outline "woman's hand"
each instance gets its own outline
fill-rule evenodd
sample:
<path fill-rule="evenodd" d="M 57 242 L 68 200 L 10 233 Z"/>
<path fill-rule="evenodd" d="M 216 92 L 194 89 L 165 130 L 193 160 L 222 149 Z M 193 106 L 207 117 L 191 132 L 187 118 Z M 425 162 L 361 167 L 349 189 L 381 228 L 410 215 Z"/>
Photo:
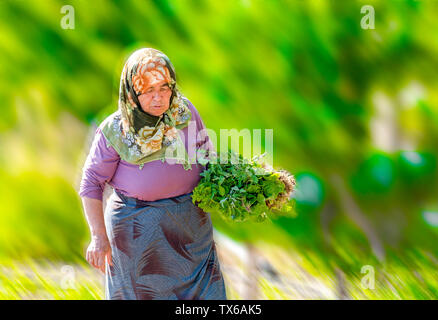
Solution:
<path fill-rule="evenodd" d="M 108 238 L 105 234 L 100 235 L 93 235 L 90 243 L 87 250 L 86 255 L 86 260 L 94 267 L 100 270 L 105 275 L 105 257 L 109 263 L 112 267 L 112 256 L 111 247 Z"/>
<path fill-rule="evenodd" d="M 102 200 L 85 197 L 82 198 L 85 213 L 90 229 L 92 240 L 88 247 L 86 254 L 86 259 L 91 265 L 100 270 L 105 274 L 105 259 L 106 257 L 108 262 L 112 267 L 112 260 L 111 247 L 106 233 L 103 210 Z"/>

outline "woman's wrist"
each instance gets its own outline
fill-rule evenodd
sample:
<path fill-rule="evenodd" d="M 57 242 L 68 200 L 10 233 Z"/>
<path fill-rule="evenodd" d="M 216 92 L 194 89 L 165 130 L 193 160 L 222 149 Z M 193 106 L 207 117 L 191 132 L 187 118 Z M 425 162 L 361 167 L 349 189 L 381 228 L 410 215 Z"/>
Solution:
<path fill-rule="evenodd" d="M 91 232 L 92 239 L 93 238 L 98 238 L 107 237 L 106 230 L 101 228 L 102 229 L 93 229 Z"/>

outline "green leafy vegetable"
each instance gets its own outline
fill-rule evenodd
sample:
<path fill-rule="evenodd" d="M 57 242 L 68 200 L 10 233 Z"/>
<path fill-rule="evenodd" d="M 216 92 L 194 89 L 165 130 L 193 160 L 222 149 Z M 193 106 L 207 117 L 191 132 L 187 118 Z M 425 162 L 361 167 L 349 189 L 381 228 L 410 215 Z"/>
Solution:
<path fill-rule="evenodd" d="M 281 215 L 295 216 L 293 202 L 289 199 L 295 187 L 295 179 L 290 173 L 284 170 L 276 171 L 264 164 L 257 161 L 261 158 L 256 156 L 250 161 L 229 150 L 226 155 L 222 154 L 222 159 L 227 159 L 226 163 L 220 163 L 221 157 L 216 155 L 199 159 L 198 162 L 208 167 L 201 174 L 201 179 L 198 185 L 194 188 L 192 198 L 193 203 L 206 212 L 218 214 L 227 221 L 245 221 L 249 219 L 256 222 L 263 222 L 268 216 Z"/>

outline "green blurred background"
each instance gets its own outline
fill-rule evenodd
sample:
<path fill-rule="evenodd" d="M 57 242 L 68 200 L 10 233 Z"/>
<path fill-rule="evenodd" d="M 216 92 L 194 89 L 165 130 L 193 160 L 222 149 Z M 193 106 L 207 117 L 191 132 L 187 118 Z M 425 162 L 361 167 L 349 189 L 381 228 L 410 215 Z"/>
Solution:
<path fill-rule="evenodd" d="M 438 125 L 438 1 L 277 1 L 259 0 L 197 1 L 193 0 L 109 1 L 1 0 L 0 5 L 0 109 L 0 264 L 15 263 L 28 259 L 84 263 L 84 253 L 90 239 L 77 190 L 95 126 L 116 109 L 120 72 L 127 55 L 139 47 L 154 47 L 166 53 L 176 68 L 179 87 L 198 109 L 206 126 L 219 133 L 219 129 L 274 129 L 274 167 L 286 169 L 296 176 L 299 187 L 295 194 L 297 217 L 278 219 L 257 225 L 227 225 L 215 218 L 214 227 L 240 243 L 268 242 L 298 254 L 320 272 L 318 276 L 335 275 L 341 270 L 353 283 L 364 265 L 371 265 L 388 275 L 386 283 L 397 277 L 388 289 L 352 298 L 395 298 L 434 299 L 438 297 L 437 261 L 438 257 L 438 186 L 437 181 Z M 372 5 L 375 10 L 375 29 L 361 29 L 362 5 Z M 74 7 L 74 29 L 62 29 L 62 5 Z M 3 277 L 3 288 L 10 286 L 5 298 L 19 298 L 14 283 Z"/>

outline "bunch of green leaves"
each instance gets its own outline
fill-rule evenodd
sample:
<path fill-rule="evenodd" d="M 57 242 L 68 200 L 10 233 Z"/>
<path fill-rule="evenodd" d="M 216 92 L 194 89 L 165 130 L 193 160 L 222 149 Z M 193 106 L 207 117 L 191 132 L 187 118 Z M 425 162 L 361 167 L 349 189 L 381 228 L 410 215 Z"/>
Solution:
<path fill-rule="evenodd" d="M 285 185 L 280 179 L 280 173 L 268 168 L 256 160 L 261 156 L 248 160 L 230 150 L 228 152 L 212 156 L 208 159 L 204 158 L 200 163 L 206 165 L 206 170 L 201 173 L 201 179 L 198 185 L 194 188 L 192 198 L 193 203 L 203 210 L 207 212 L 218 214 L 227 221 L 243 221 L 250 220 L 256 222 L 263 222 L 268 216 L 283 215 L 295 215 L 292 201 L 278 201 L 285 192 Z"/>

